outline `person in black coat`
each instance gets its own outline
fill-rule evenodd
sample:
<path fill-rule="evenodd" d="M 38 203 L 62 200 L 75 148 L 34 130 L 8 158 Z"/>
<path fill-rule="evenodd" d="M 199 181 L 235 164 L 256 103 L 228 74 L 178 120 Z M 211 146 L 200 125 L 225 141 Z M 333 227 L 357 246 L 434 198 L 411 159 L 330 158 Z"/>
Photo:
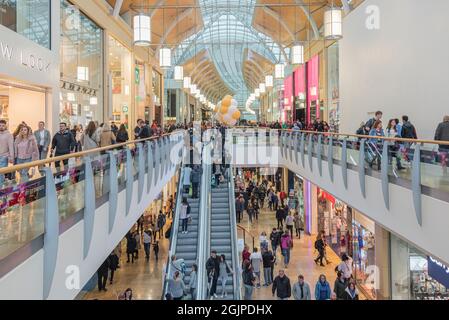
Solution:
<path fill-rule="evenodd" d="M 345 292 L 347 285 L 346 287 L 346 282 L 344 276 L 344 275 L 342 272 L 338 271 L 337 274 L 337 279 L 335 280 L 334 287 L 334 293 L 336 294 L 337 300 L 345 300 L 346 292 Z"/>
<path fill-rule="evenodd" d="M 220 259 L 217 255 L 217 251 L 213 250 L 209 259 L 207 260 L 206 265 L 206 269 L 208 276 L 208 281 L 212 282 L 210 286 L 209 296 L 212 298 L 213 297 L 217 298 L 216 291 L 217 284 L 219 273 Z"/>
<path fill-rule="evenodd" d="M 283 223 L 285 212 L 285 208 L 283 205 L 282 207 L 277 209 L 276 212 L 276 217 L 278 224 L 278 229 L 281 228 L 283 228 Z"/>
<path fill-rule="evenodd" d="M 196 165 L 193 168 L 191 175 L 192 189 L 192 198 L 194 199 L 198 198 L 198 194 L 199 184 L 200 183 L 202 170 L 200 166 Z"/>
<path fill-rule="evenodd" d="M 114 252 L 112 252 L 109 257 L 109 261 L 110 277 L 110 284 L 114 283 L 113 282 L 114 274 L 118 267 L 119 263 L 119 259 L 116 253 Z"/>
<path fill-rule="evenodd" d="M 277 296 L 278 300 L 288 300 L 291 296 L 291 286 L 289 278 L 286 276 L 284 270 L 280 269 L 279 271 L 279 275 L 274 279 L 272 289 L 272 293 L 274 297 L 275 294 L 277 290 Z"/>
<path fill-rule="evenodd" d="M 106 281 L 107 283 L 109 269 L 110 263 L 109 256 L 102 264 L 97 271 L 98 283 L 98 287 L 99 291 L 107 291 L 106 286 Z"/>
<path fill-rule="evenodd" d="M 323 262 L 324 256 L 325 244 L 323 238 L 323 237 L 325 237 L 320 235 L 318 239 L 315 242 L 315 249 L 319 252 L 319 256 L 314 260 L 317 265 L 318 263 L 319 260 L 320 262 L 320 266 L 324 266 Z"/>
<path fill-rule="evenodd" d="M 129 263 L 130 261 L 130 256 L 131 258 L 131 262 L 133 263 L 134 263 L 135 253 L 137 249 L 137 242 L 134 236 L 131 232 L 128 232 L 128 233 L 126 237 L 127 243 L 127 259 L 128 257 L 127 263 Z"/>

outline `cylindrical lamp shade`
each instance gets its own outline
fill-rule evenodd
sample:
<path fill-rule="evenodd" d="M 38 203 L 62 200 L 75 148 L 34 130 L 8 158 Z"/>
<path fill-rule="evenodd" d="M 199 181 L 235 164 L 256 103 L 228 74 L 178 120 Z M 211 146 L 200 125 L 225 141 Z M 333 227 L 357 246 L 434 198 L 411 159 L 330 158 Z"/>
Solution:
<path fill-rule="evenodd" d="M 256 98 L 259 98 L 260 96 L 260 89 L 255 89 L 255 93 L 254 93 Z"/>
<path fill-rule="evenodd" d="M 275 78 L 278 79 L 284 79 L 285 73 L 285 68 L 284 64 L 276 64 L 275 67 Z"/>
<path fill-rule="evenodd" d="M 326 39 L 337 40 L 342 38 L 343 37 L 342 28 L 342 11 L 340 8 L 332 7 L 325 11 L 324 18 L 324 34 Z"/>
<path fill-rule="evenodd" d="M 150 16 L 149 16 L 141 14 L 134 16 L 134 45 L 139 46 L 149 46 L 151 43 L 151 20 Z"/>
<path fill-rule="evenodd" d="M 182 66 L 175 66 L 174 73 L 174 80 L 179 81 L 183 81 L 184 77 L 183 68 Z"/>
<path fill-rule="evenodd" d="M 163 68 L 170 68 L 171 66 L 171 49 L 169 48 L 162 48 L 159 53 L 160 67 Z"/>
<path fill-rule="evenodd" d="M 89 79 L 89 69 L 88 67 L 78 66 L 77 69 L 77 80 L 80 81 L 88 81 Z"/>
<path fill-rule="evenodd" d="M 266 93 L 266 87 L 264 83 L 261 83 L 259 87 L 260 93 L 262 94 Z"/>
<path fill-rule="evenodd" d="M 291 49 L 291 63 L 292 65 L 296 65 L 303 64 L 304 62 L 304 46 L 300 44 L 295 44 Z"/>
<path fill-rule="evenodd" d="M 194 84 L 193 83 L 190 87 L 190 92 L 192 95 L 196 94 L 197 86 Z"/>
<path fill-rule="evenodd" d="M 265 78 L 265 84 L 266 88 L 272 88 L 273 86 L 274 81 L 273 80 L 273 76 L 269 75 L 268 74 Z"/>
<path fill-rule="evenodd" d="M 191 82 L 191 78 L 189 77 L 184 77 L 184 81 L 183 86 L 184 89 L 190 89 Z"/>

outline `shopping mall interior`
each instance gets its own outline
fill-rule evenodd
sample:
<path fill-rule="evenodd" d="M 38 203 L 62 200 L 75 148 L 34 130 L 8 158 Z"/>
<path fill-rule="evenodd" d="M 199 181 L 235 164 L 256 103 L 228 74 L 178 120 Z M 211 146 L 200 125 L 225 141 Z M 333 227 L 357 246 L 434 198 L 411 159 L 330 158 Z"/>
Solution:
<path fill-rule="evenodd" d="M 449 300 L 449 117 L 448 106 L 449 42 L 441 40 L 447 38 L 449 1 L 431 0 L 0 0 L 0 300 L 162 300 L 305 300 Z"/>

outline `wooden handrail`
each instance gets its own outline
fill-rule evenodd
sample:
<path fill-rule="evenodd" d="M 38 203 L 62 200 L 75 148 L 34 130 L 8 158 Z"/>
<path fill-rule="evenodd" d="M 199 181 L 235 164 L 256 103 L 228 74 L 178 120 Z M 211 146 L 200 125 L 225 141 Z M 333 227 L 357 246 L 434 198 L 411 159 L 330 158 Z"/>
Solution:
<path fill-rule="evenodd" d="M 313 134 L 317 135 L 321 134 L 325 136 L 333 136 L 352 137 L 362 139 L 372 139 L 390 141 L 402 142 L 426 144 L 449 145 L 449 141 L 424 140 L 420 139 L 395 138 L 379 136 L 372 136 L 352 134 L 341 133 L 325 132 L 310 131 L 304 130 L 282 129 L 274 129 L 266 127 L 244 127 L 238 126 L 240 127 L 234 127 L 234 129 L 263 129 L 279 131 L 292 132 L 299 132 L 309 134 Z"/>
<path fill-rule="evenodd" d="M 27 163 L 6 167 L 0 169 L 0 174 L 5 174 L 25 169 L 29 169 L 33 167 L 44 166 L 51 163 L 58 162 L 72 158 L 76 158 L 86 156 L 92 154 L 115 149 L 133 144 L 136 144 L 144 142 L 158 139 L 162 137 L 169 136 L 182 130 L 178 130 L 171 133 L 165 134 L 159 136 L 155 136 L 144 139 L 135 140 L 103 147 L 88 150 L 69 154 L 61 156 L 55 157 L 51 157 L 43 160 L 39 160 Z"/>

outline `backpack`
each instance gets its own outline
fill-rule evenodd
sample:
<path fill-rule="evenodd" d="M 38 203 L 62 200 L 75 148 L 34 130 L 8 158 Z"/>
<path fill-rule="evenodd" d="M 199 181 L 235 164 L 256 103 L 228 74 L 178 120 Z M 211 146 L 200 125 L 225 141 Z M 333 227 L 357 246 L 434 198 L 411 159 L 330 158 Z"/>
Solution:
<path fill-rule="evenodd" d="M 184 275 L 185 275 L 187 270 L 187 266 L 186 266 L 185 262 L 182 262 L 180 265 L 181 269 L 180 272 Z"/>
<path fill-rule="evenodd" d="M 318 250 L 319 246 L 318 245 L 318 240 L 316 240 L 314 244 L 314 248 Z"/>

